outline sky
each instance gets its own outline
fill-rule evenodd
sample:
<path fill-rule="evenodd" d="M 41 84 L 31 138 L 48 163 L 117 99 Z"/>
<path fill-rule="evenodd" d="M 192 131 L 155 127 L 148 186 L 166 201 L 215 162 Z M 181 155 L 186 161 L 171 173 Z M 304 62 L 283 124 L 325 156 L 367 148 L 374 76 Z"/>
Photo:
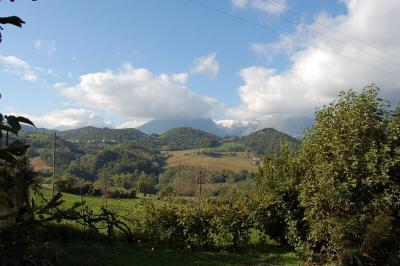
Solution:
<path fill-rule="evenodd" d="M 382 96 L 396 105 L 400 98 L 400 18 L 400 1 L 396 0 L 174 0 L 167 1 L 151 0 L 19 1 L 12 2 L 4 0 L 0 2 L 0 16 L 18 15 L 27 22 L 22 29 L 5 24 L 2 33 L 3 40 L 0 46 L 1 112 L 7 114 L 20 114 L 28 116 L 40 127 L 65 129 L 92 125 L 102 127 L 135 127 L 152 119 L 209 117 L 223 124 L 238 121 L 261 121 L 269 117 L 312 117 L 315 109 L 336 99 L 339 91 L 352 88 L 358 91 L 373 82 L 380 88 Z"/>

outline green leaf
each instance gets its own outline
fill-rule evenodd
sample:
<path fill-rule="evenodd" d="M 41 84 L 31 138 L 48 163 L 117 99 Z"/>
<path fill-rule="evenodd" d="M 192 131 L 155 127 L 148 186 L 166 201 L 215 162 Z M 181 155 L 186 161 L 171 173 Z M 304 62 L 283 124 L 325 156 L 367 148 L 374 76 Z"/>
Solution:
<path fill-rule="evenodd" d="M 6 162 L 11 164 L 14 165 L 18 162 L 17 161 L 15 157 L 5 149 L 1 149 L 0 152 L 0 159 L 6 161 Z"/>
<path fill-rule="evenodd" d="M 15 116 L 6 116 L 7 123 L 15 130 L 18 132 L 21 128 L 21 126 L 19 122 Z"/>
<path fill-rule="evenodd" d="M 14 155 L 19 156 L 20 156 L 24 155 L 29 147 L 29 145 L 26 145 L 22 142 L 18 140 L 17 140 L 13 142 L 8 146 L 8 152 L 9 152 Z"/>
<path fill-rule="evenodd" d="M 1 124 L 0 122 L 0 130 L 3 130 L 8 131 L 16 135 L 18 135 L 18 130 L 16 130 L 11 127 L 7 125 Z"/>
<path fill-rule="evenodd" d="M 31 125 L 36 128 L 36 127 L 32 121 L 25 117 L 19 116 L 15 118 L 19 121 L 19 122 Z"/>

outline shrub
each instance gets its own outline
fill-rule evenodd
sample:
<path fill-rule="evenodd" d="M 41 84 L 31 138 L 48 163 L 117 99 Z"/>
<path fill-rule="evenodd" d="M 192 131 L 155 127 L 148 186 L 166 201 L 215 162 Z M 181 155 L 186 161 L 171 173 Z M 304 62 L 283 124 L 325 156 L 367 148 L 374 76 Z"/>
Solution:
<path fill-rule="evenodd" d="M 212 233 L 215 232 L 215 222 L 214 224 L 215 216 L 219 214 L 216 212 L 216 208 L 209 204 L 197 204 L 195 205 L 190 205 L 182 209 L 180 216 L 180 221 L 184 228 L 184 232 L 186 237 L 186 245 L 189 247 L 199 247 L 207 249 L 213 245 L 213 237 Z"/>
<path fill-rule="evenodd" d="M 186 236 L 184 232 L 184 228 L 181 222 L 180 211 L 181 207 L 175 204 L 161 203 L 157 205 L 147 205 L 146 216 L 142 225 L 143 227 L 145 240 L 150 241 L 151 243 L 167 245 L 171 247 L 182 248 L 185 246 L 186 240 Z"/>
<path fill-rule="evenodd" d="M 180 204 L 172 202 L 160 202 L 156 204 L 150 204 L 147 209 L 144 221 L 142 224 L 144 240 L 154 244 L 159 244 L 166 245 L 177 248 L 188 248 L 193 249 L 198 248 L 205 249 L 209 249 L 216 246 L 223 248 L 232 246 L 237 252 L 241 244 L 247 243 L 250 238 L 250 231 L 253 226 L 251 216 L 247 208 L 242 205 L 205 202 Z"/>
<path fill-rule="evenodd" d="M 253 222 L 250 214 L 247 208 L 240 204 L 236 203 L 234 204 L 222 204 L 218 207 L 217 214 L 214 218 L 215 228 L 215 233 L 218 237 L 221 240 L 231 244 L 236 253 L 239 249 L 240 245 L 249 241 L 250 237 L 250 231 L 253 226 Z"/>

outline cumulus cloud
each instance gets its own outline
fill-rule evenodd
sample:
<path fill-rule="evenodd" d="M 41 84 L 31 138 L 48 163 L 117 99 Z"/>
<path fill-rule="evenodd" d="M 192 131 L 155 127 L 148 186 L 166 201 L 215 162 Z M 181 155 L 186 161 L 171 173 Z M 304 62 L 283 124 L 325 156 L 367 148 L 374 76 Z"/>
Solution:
<path fill-rule="evenodd" d="M 142 68 L 133 68 L 131 65 L 127 64 L 118 72 L 109 71 L 87 74 L 80 77 L 80 82 L 74 86 L 69 87 L 64 89 L 64 95 L 74 99 L 86 106 L 109 112 L 116 115 L 120 115 L 135 119 L 139 117 L 154 118 L 166 118 L 177 117 L 181 118 L 190 117 L 206 117 L 210 116 L 221 107 L 216 99 L 197 94 L 188 89 L 186 85 L 188 73 L 172 74 L 154 74 L 149 70 Z"/>
<path fill-rule="evenodd" d="M 194 62 L 194 67 L 192 71 L 193 74 L 204 74 L 209 75 L 213 78 L 217 76 L 219 72 L 220 68 L 220 66 L 215 53 L 211 53 L 211 54 L 201 57 L 195 59 Z"/>
<path fill-rule="evenodd" d="M 320 107 L 336 98 L 339 90 L 353 88 L 358 90 L 367 85 L 374 83 L 382 88 L 382 95 L 386 98 L 397 101 L 400 96 L 400 75 L 398 71 L 400 67 L 400 37 L 397 33 L 400 25 L 397 15 L 400 10 L 400 2 L 396 0 L 370 1 L 348 0 L 347 4 L 348 14 L 334 17 L 323 14 L 319 15 L 312 24 L 299 26 L 293 35 L 284 35 L 275 43 L 253 46 L 259 55 L 267 57 L 282 52 L 288 54 L 291 64 L 288 69 L 280 73 L 273 69 L 263 66 L 252 66 L 239 70 L 244 82 L 238 92 L 242 102 L 241 106 L 227 110 L 227 115 L 233 117 L 248 118 L 256 116 L 274 115 L 311 115 L 315 107 Z"/>
<path fill-rule="evenodd" d="M 0 55 L 0 63 L 3 67 L 3 71 L 21 76 L 24 80 L 27 80 L 33 82 L 38 80 L 38 77 L 36 71 L 25 61 L 15 56 L 6 56 Z"/>
<path fill-rule="evenodd" d="M 232 5 L 237 8 L 250 8 L 258 10 L 270 15 L 279 15 L 283 13 L 287 10 L 288 6 L 287 1 L 285 0 L 232 0 Z"/>
<path fill-rule="evenodd" d="M 35 41 L 34 45 L 37 50 L 44 50 L 50 55 L 55 54 L 58 50 L 57 46 L 56 48 L 56 44 L 55 40 L 43 40 L 39 39 Z"/>
<path fill-rule="evenodd" d="M 93 111 L 81 108 L 79 109 L 68 109 L 60 110 L 48 113 L 44 115 L 35 117 L 30 116 L 31 119 L 35 124 L 38 128 L 39 127 L 54 129 L 66 129 L 77 128 L 87 126 L 105 127 L 110 126 L 104 119 Z"/>

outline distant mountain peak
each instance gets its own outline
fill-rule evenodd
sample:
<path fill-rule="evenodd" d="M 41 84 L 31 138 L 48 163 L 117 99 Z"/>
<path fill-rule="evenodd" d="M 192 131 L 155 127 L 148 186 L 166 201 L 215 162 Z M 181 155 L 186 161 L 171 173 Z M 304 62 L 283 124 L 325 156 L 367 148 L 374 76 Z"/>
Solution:
<path fill-rule="evenodd" d="M 160 134 L 170 129 L 181 127 L 189 127 L 202 130 L 209 133 L 219 136 L 245 136 L 262 129 L 266 128 L 270 128 L 278 130 L 284 133 L 297 138 L 302 137 L 304 129 L 312 124 L 313 124 L 313 119 L 309 118 L 298 117 L 270 116 L 263 120 L 245 121 L 232 120 L 228 119 L 218 120 L 213 120 L 209 118 L 173 119 L 155 119 L 148 122 L 139 127 L 138 129 L 147 134 Z"/>
<path fill-rule="evenodd" d="M 154 119 L 137 128 L 147 134 L 160 134 L 171 129 L 175 128 L 179 128 L 188 127 L 201 130 L 215 135 L 221 136 L 225 135 L 224 130 L 219 127 L 211 118 L 182 118 L 178 119 Z"/>

